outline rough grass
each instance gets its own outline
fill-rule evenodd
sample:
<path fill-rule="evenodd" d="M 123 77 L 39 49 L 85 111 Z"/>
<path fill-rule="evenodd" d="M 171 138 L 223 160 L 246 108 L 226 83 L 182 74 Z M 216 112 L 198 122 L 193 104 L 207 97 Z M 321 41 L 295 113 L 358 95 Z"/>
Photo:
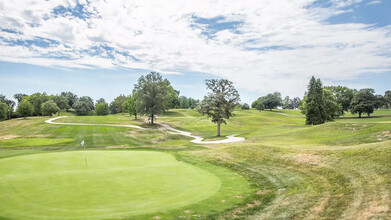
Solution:
<path fill-rule="evenodd" d="M 252 187 L 252 192 L 244 195 L 234 195 L 233 199 L 239 199 L 239 203 L 229 203 L 224 194 L 216 194 L 215 200 L 206 200 L 202 203 L 194 203 L 191 208 L 166 213 L 164 212 L 143 216 L 147 219 L 172 218 L 203 219 L 391 219 L 391 213 L 391 155 L 391 119 L 389 110 L 372 113 L 383 117 L 354 118 L 350 115 L 332 122 L 316 126 L 304 126 L 305 120 L 299 111 L 289 110 L 258 111 L 254 110 L 239 110 L 222 128 L 222 136 L 237 134 L 246 138 L 246 142 L 220 145 L 200 146 L 190 143 L 190 138 L 169 134 L 156 126 L 145 132 L 129 128 L 47 125 L 42 122 L 48 118 L 32 118 L 0 122 L 0 137 L 9 137 L 3 140 L 32 139 L 74 139 L 68 143 L 55 143 L 49 146 L 29 146 L 11 147 L 0 142 L 0 157 L 6 158 L 26 154 L 77 149 L 81 140 L 85 139 L 87 146 L 96 149 L 111 147 L 115 148 L 149 149 L 174 153 L 178 159 L 206 169 L 210 163 L 232 170 L 245 177 Z M 158 116 L 157 120 L 168 124 L 176 128 L 192 132 L 197 135 L 211 139 L 216 139 L 216 125 L 203 116 L 192 110 L 173 110 Z M 128 116 L 116 115 L 101 117 L 68 117 L 69 122 L 137 124 L 141 121 L 132 121 Z M 220 200 L 218 209 L 207 209 L 208 205 L 216 204 Z M 195 206 L 200 212 L 194 213 Z M 220 170 L 215 175 L 221 174 Z"/>

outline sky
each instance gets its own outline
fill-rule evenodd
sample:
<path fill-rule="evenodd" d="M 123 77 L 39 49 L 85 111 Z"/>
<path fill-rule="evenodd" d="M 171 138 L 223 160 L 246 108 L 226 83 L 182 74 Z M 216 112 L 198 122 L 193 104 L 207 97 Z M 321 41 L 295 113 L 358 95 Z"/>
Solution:
<path fill-rule="evenodd" d="M 357 89 L 373 87 L 378 95 L 391 88 L 391 0 L 222 0 L 207 1 L 203 0 L 170 0 L 164 1 L 142 0 L 105 1 L 101 0 L 56 0 L 44 1 L 22 0 L 14 1 L 0 1 L 0 93 L 10 98 L 16 93 L 46 92 L 50 94 L 58 94 L 64 91 L 71 91 L 80 96 L 86 95 L 96 99 L 103 97 L 109 102 L 121 94 L 129 95 L 139 77 L 153 71 L 160 72 L 182 95 L 200 99 L 207 93 L 204 79 L 223 78 L 232 81 L 240 94 L 242 102 L 250 103 L 259 97 L 275 91 L 281 92 L 282 96 L 298 97 L 302 98 L 310 78 L 314 76 L 321 79 L 325 85 L 342 85 Z"/>

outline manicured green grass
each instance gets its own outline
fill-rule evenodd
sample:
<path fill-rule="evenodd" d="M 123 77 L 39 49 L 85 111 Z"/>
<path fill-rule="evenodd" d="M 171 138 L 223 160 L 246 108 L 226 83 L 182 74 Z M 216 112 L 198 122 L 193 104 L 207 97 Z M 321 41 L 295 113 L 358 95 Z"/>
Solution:
<path fill-rule="evenodd" d="M 58 219 L 79 218 L 122 218 L 178 209 L 209 198 L 221 190 L 222 185 L 227 185 L 232 191 L 233 187 L 227 179 L 235 179 L 235 193 L 242 195 L 251 191 L 244 179 L 226 171 L 224 178 L 219 178 L 213 174 L 213 168 L 209 166 L 210 171 L 178 161 L 170 154 L 156 152 L 130 151 L 86 151 L 88 166 L 85 166 L 84 155 L 83 151 L 74 151 L 70 152 L 48 153 L 13 157 L 0 160 L 0 172 L 3 176 L 0 180 L 0 215 L 7 218 L 30 219 Z M 232 192 L 225 192 L 226 199 L 231 205 L 236 202 L 232 196 Z M 192 209 L 192 213 L 197 213 L 197 209 Z M 222 171 L 221 167 L 214 171 Z M 223 190 L 227 190 L 227 186 L 223 186 Z"/>
<path fill-rule="evenodd" d="M 16 139 L 12 139 L 0 140 L 0 146 L 13 147 L 21 147 L 25 146 L 29 147 L 40 146 L 48 146 L 53 145 L 64 144 L 69 143 L 74 141 L 74 139 L 59 139 L 39 138 L 18 138 Z"/>

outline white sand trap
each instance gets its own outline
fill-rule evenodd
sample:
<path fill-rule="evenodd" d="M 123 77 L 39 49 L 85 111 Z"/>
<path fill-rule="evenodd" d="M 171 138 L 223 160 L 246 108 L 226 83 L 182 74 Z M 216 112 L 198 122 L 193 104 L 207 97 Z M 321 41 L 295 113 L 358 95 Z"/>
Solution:
<path fill-rule="evenodd" d="M 174 132 L 169 132 L 172 134 L 176 134 L 180 135 L 194 138 L 195 139 L 191 141 L 192 143 L 203 144 L 218 144 L 229 143 L 240 142 L 245 140 L 245 138 L 241 137 L 234 137 L 238 134 L 226 136 L 228 137 L 227 138 L 223 140 L 209 141 L 202 141 L 203 139 L 202 137 L 196 136 L 191 134 L 191 132 L 187 132 L 176 129 L 173 128 L 165 124 L 157 123 L 157 124 L 161 125 L 165 129 L 173 131 Z"/>
<path fill-rule="evenodd" d="M 198 144 L 218 144 L 229 143 L 240 142 L 245 140 L 245 138 L 241 137 L 236 137 L 236 134 L 227 136 L 227 138 L 223 140 L 209 141 L 203 141 L 203 138 L 198 136 L 193 135 L 189 132 L 182 131 L 177 129 L 175 129 L 165 124 L 159 123 L 155 123 L 157 124 L 168 130 L 173 131 L 168 133 L 190 137 L 194 139 L 190 142 Z M 103 124 L 97 124 L 75 123 L 70 123 L 52 122 L 55 120 L 62 118 L 69 117 L 67 116 L 59 116 L 61 117 L 57 117 L 46 120 L 45 123 L 60 125 L 73 125 L 94 126 L 102 126 L 123 127 L 127 127 L 139 129 L 146 129 L 139 126 L 133 125 L 125 125 Z"/>

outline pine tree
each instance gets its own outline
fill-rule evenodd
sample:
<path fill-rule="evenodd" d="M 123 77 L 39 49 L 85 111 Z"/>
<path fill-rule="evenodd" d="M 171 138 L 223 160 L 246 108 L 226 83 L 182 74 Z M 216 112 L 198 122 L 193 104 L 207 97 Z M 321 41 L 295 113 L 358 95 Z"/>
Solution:
<path fill-rule="evenodd" d="M 308 90 L 306 100 L 306 124 L 309 125 L 315 125 L 324 123 L 327 119 L 325 109 L 323 97 L 323 93 L 322 84 L 321 80 L 319 79 L 316 80 L 314 76 L 313 75 L 308 86 Z"/>

